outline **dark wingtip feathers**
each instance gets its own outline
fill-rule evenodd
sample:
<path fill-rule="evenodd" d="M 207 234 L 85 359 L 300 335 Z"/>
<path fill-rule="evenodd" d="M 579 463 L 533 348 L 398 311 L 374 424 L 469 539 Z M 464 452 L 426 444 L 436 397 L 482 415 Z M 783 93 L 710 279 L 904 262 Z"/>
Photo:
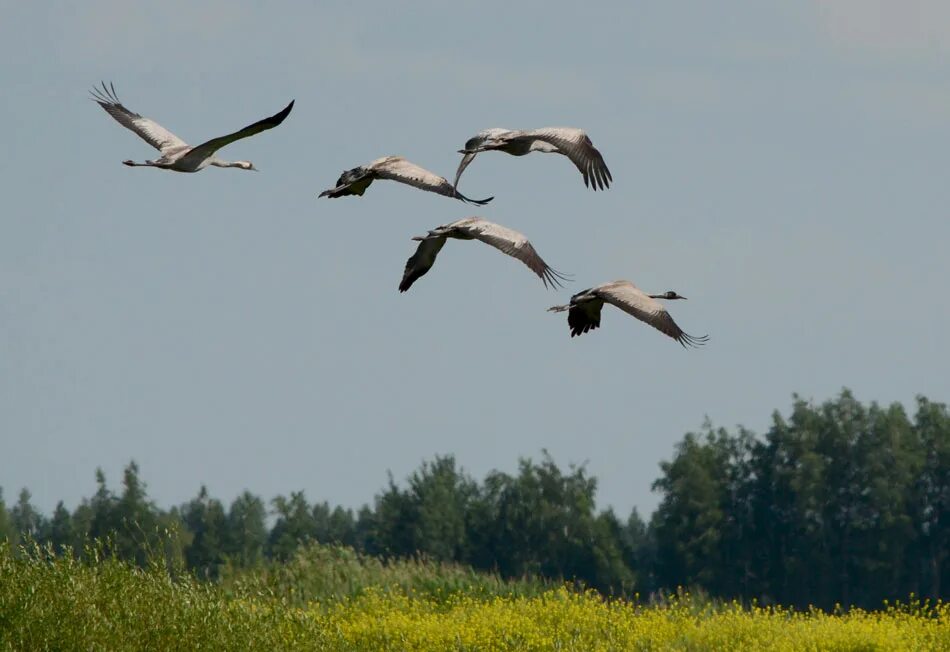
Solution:
<path fill-rule="evenodd" d="M 708 335 L 698 336 L 692 336 L 684 332 L 679 337 L 675 338 L 685 349 L 690 347 L 697 348 L 706 344 L 709 340 Z"/>
<path fill-rule="evenodd" d="M 107 86 L 104 81 L 100 81 L 101 89 L 94 86 L 90 92 L 91 98 L 94 101 L 100 104 L 104 108 L 111 105 L 119 105 L 121 104 L 114 89 L 114 85 L 111 83 Z"/>
<path fill-rule="evenodd" d="M 455 192 L 457 198 L 466 203 L 481 206 L 485 205 L 493 200 L 494 196 L 486 198 L 487 199 L 477 200 L 471 199 L 465 196 L 456 189 Z"/>
<path fill-rule="evenodd" d="M 284 109 L 270 118 L 269 121 L 275 126 L 276 126 L 282 123 L 290 113 L 293 108 L 295 103 L 295 99 L 293 99 Z"/>
<path fill-rule="evenodd" d="M 571 283 L 573 280 L 570 275 L 564 274 L 548 266 L 541 275 L 545 288 L 552 289 L 564 288 L 563 282 Z"/>

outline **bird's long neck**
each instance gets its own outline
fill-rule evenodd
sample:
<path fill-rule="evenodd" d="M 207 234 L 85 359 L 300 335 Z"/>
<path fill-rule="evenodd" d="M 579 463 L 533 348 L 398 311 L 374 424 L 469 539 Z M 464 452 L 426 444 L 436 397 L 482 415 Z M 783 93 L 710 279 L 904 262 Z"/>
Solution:
<path fill-rule="evenodd" d="M 240 167 L 239 163 L 228 161 L 222 160 L 217 158 L 213 158 L 207 163 L 210 165 L 223 168 L 227 168 Z"/>

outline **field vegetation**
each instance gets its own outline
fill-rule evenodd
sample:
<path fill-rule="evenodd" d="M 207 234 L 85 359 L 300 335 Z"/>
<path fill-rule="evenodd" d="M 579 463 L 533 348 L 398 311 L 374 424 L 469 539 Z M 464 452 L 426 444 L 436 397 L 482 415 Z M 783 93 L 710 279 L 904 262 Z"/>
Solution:
<path fill-rule="evenodd" d="M 917 601 L 872 612 L 857 609 L 829 614 L 815 609 L 803 612 L 716 602 L 678 594 L 652 606 L 625 599 L 607 599 L 597 593 L 527 581 L 507 582 L 451 564 L 421 561 L 382 563 L 343 548 L 312 545 L 281 567 L 247 571 L 220 583 L 199 580 L 182 569 L 168 568 L 165 555 L 150 555 L 143 567 L 106 553 L 104 546 L 88 547 L 83 558 L 35 545 L 16 549 L 0 546 L 0 649 L 11 650 L 631 650 L 950 650 L 950 607 Z"/>

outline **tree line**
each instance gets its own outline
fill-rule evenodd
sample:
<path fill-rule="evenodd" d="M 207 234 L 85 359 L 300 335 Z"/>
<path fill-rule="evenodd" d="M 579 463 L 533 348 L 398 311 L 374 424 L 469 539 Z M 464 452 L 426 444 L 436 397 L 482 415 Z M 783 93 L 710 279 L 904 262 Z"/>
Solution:
<path fill-rule="evenodd" d="M 120 491 L 111 491 L 101 470 L 96 473 L 97 491 L 70 512 L 61 501 L 49 517 L 37 512 L 26 488 L 9 508 L 0 493 L 0 537 L 15 542 L 31 539 L 80 554 L 90 539 L 110 537 L 116 554 L 141 564 L 156 546 L 201 577 L 216 579 L 225 565 L 242 568 L 287 560 L 302 542 L 344 544 L 364 553 L 386 557 L 424 556 L 497 572 L 505 577 L 537 576 L 575 581 L 610 595 L 651 595 L 685 585 L 713 596 L 827 608 L 837 603 L 876 607 L 884 600 L 916 595 L 947 598 L 950 575 L 950 417 L 945 405 L 919 397 L 912 419 L 900 404 L 863 406 L 848 391 L 818 406 L 796 397 L 788 418 L 775 411 L 770 429 L 760 437 L 741 427 L 735 433 L 706 424 L 700 433 L 686 433 L 653 485 L 662 501 L 648 522 L 634 510 L 624 519 L 595 505 L 597 482 L 582 465 L 562 469 L 545 453 L 539 461 L 522 459 L 515 473 L 492 471 L 480 482 L 465 473 L 450 455 L 425 462 L 400 485 L 392 478 L 371 504 L 355 510 L 322 502 L 309 503 L 302 491 L 274 498 L 269 504 L 247 490 L 226 506 L 202 487 L 192 501 L 164 510 L 150 501 L 134 461 L 125 468 Z"/>

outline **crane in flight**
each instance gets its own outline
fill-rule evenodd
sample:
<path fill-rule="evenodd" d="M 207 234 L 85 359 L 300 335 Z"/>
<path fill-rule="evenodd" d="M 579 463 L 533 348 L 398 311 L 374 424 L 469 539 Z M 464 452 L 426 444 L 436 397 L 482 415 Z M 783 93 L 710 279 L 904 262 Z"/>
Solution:
<path fill-rule="evenodd" d="M 466 142 L 464 148 L 459 151 L 463 156 L 457 169 L 454 186 L 457 188 L 462 173 L 480 151 L 500 151 L 516 156 L 523 156 L 532 152 L 557 153 L 568 157 L 581 172 L 585 185 L 595 190 L 608 188 L 612 179 L 611 175 L 600 152 L 596 149 L 585 131 L 576 128 L 562 127 L 551 127 L 533 130 L 511 130 L 500 128 L 493 128 L 481 131 Z"/>
<path fill-rule="evenodd" d="M 416 252 L 408 259 L 399 288 L 400 293 L 407 291 L 417 279 L 426 274 L 434 264 L 437 256 L 448 238 L 463 240 L 477 239 L 522 262 L 540 277 L 546 287 L 563 287 L 560 282 L 570 280 L 546 264 L 523 234 L 503 226 L 478 217 L 467 217 L 431 230 L 424 236 L 416 236 L 411 239 L 419 242 Z"/>
<path fill-rule="evenodd" d="M 582 291 L 572 296 L 569 304 L 551 307 L 548 311 L 555 312 L 568 311 L 568 322 L 571 332 L 571 337 L 585 333 L 600 326 L 601 312 L 604 303 L 611 304 L 653 327 L 677 341 L 685 348 L 689 346 L 700 346 L 708 342 L 708 336 L 694 337 L 684 332 L 675 322 L 658 299 L 672 300 L 687 299 L 671 290 L 661 294 L 646 294 L 631 282 L 626 280 L 619 280 L 593 287 Z"/>
<path fill-rule="evenodd" d="M 94 100 L 119 123 L 135 133 L 161 153 L 160 158 L 139 163 L 128 160 L 122 162 L 128 166 L 144 166 L 189 173 L 198 172 L 209 166 L 257 171 L 250 161 L 224 161 L 215 156 L 217 151 L 229 144 L 280 125 L 289 114 L 294 106 L 293 100 L 280 112 L 228 135 L 212 139 L 193 147 L 154 121 L 128 109 L 120 102 L 111 83 L 108 88 L 103 81 L 101 89 L 95 88 L 91 91 Z"/>
<path fill-rule="evenodd" d="M 477 205 L 484 205 L 491 201 L 493 197 L 482 200 L 472 200 L 459 193 L 448 180 L 413 163 L 400 156 L 387 156 L 375 160 L 368 164 L 344 171 L 337 181 L 335 187 L 321 192 L 319 197 L 337 198 L 352 195 L 362 196 L 375 179 L 393 180 L 423 190 L 458 199 L 464 202 Z"/>

